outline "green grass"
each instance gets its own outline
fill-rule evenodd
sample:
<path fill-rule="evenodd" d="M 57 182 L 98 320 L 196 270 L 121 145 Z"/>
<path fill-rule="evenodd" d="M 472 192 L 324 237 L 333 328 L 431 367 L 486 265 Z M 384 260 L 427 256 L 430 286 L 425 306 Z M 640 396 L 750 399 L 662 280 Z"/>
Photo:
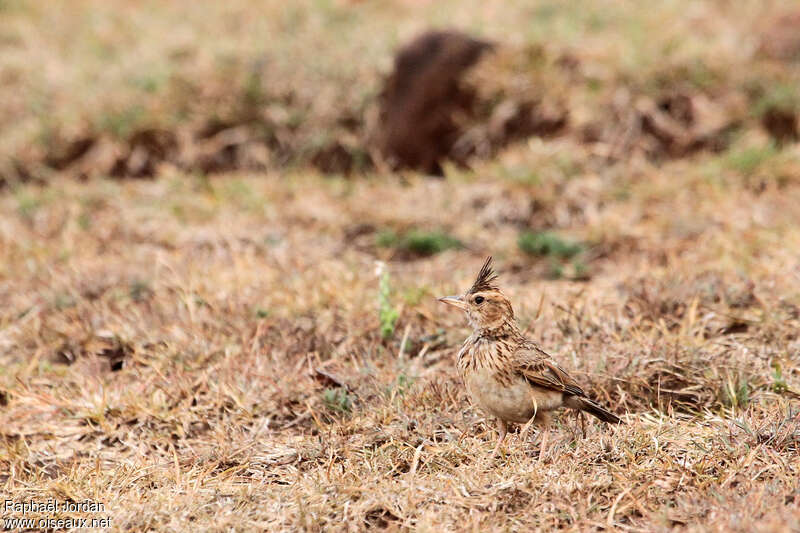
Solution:
<path fill-rule="evenodd" d="M 756 116 L 762 116 L 767 112 L 771 110 L 777 110 L 785 112 L 796 112 L 800 111 L 800 89 L 794 84 L 778 83 L 768 87 L 763 91 L 763 95 L 758 98 L 753 107 L 753 111 Z"/>
<path fill-rule="evenodd" d="M 390 303 L 391 291 L 390 276 L 384 265 L 381 264 L 378 275 L 379 277 L 378 302 L 379 306 L 379 321 L 381 338 L 387 340 L 393 336 L 395 329 L 396 323 L 399 317 L 399 311 Z"/>
<path fill-rule="evenodd" d="M 552 232 L 533 232 L 527 231 L 520 234 L 517 242 L 520 249 L 524 252 L 530 255 L 560 259 L 570 259 L 584 251 L 585 247 L 582 244 L 565 239 Z"/>
<path fill-rule="evenodd" d="M 552 279 L 587 280 L 591 277 L 589 267 L 582 257 L 587 248 L 584 244 L 566 239 L 553 232 L 536 232 L 526 231 L 519 234 L 517 240 L 517 247 L 526 254 L 547 260 L 546 277 Z"/>
<path fill-rule="evenodd" d="M 376 244 L 380 247 L 392 248 L 419 256 L 430 256 L 438 254 L 447 250 L 463 248 L 463 244 L 460 240 L 442 231 L 426 231 L 417 229 L 413 229 L 399 234 L 391 230 L 386 230 L 377 234 L 376 239 Z"/>
<path fill-rule="evenodd" d="M 346 389 L 339 387 L 335 388 L 329 388 L 324 390 L 322 396 L 324 406 L 330 411 L 337 414 L 350 414 L 352 407 L 352 399 Z"/>
<path fill-rule="evenodd" d="M 136 279 L 132 280 L 129 286 L 129 295 L 132 300 L 136 302 L 142 301 L 146 299 L 152 292 L 151 286 L 146 280 Z"/>
<path fill-rule="evenodd" d="M 724 383 L 722 395 L 724 404 L 734 409 L 742 409 L 746 408 L 750 400 L 750 386 L 746 378 L 741 377 L 736 378 L 730 378 Z"/>
<path fill-rule="evenodd" d="M 773 373 L 773 383 L 772 388 L 775 392 L 779 393 L 784 392 L 788 390 L 788 386 L 782 370 L 781 364 L 777 361 L 772 361 Z"/>
<path fill-rule="evenodd" d="M 726 168 L 733 170 L 746 177 L 750 176 L 758 170 L 766 163 L 776 156 L 778 150 L 773 143 L 769 143 L 762 146 L 754 146 L 731 150 L 725 155 L 724 164 Z"/>

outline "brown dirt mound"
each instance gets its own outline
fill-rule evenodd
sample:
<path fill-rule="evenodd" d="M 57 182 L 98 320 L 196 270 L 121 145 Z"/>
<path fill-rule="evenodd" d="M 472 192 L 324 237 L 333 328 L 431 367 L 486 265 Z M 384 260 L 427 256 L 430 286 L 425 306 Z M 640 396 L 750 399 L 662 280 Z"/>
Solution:
<path fill-rule="evenodd" d="M 418 37 L 399 51 L 395 58 L 394 71 L 386 82 L 380 101 L 380 123 L 376 141 L 379 150 L 391 168 L 410 168 L 436 175 L 442 175 L 441 160 L 453 155 L 453 148 L 462 133 L 454 117 L 460 113 L 472 115 L 476 95 L 461 84 L 464 73 L 477 62 L 481 55 L 492 48 L 492 44 L 455 31 L 431 31 Z M 463 164 L 463 156 L 456 159 Z"/>

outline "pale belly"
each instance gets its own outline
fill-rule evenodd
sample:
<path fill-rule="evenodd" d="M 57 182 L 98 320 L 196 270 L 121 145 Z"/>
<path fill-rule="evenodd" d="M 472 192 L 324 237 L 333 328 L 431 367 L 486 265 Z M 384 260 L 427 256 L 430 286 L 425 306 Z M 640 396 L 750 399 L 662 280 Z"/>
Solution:
<path fill-rule="evenodd" d="M 486 412 L 505 421 L 522 424 L 527 422 L 537 413 L 543 413 L 563 406 L 563 393 L 533 386 L 520 376 L 509 386 L 501 383 L 493 377 L 493 373 L 485 369 L 479 369 L 469 372 L 464 377 L 466 387 L 473 401 Z"/>

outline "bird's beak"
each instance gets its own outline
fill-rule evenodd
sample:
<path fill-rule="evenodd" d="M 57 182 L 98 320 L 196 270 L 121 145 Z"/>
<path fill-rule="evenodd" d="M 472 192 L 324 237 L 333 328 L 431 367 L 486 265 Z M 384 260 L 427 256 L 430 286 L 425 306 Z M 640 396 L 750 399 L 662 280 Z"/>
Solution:
<path fill-rule="evenodd" d="M 467 305 L 462 296 L 448 296 L 444 297 L 438 298 L 438 301 L 450 305 L 454 306 L 461 309 L 465 311 L 467 310 Z"/>

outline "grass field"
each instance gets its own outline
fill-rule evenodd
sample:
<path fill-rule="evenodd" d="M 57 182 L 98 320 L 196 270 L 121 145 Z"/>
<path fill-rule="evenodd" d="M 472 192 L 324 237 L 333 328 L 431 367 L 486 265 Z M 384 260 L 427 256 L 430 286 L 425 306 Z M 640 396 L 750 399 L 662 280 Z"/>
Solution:
<path fill-rule="evenodd" d="M 294 7 L 241 0 L 199 8 L 189 3 L 77 2 L 48 4 L 0 0 L 0 41 L 5 46 L 0 73 L 0 172 L 28 160 L 28 178 L 8 171 L 0 196 L 0 500 L 102 502 L 104 513 L 2 512 L 2 518 L 110 517 L 112 530 L 463 530 L 798 531 L 800 522 L 800 142 L 776 142 L 758 112 L 772 107 L 795 109 L 800 63 L 760 58 L 756 30 L 791 3 L 668 1 L 655 7 L 621 2 L 542 2 L 509 7 L 504 2 L 297 2 Z M 448 23 L 520 48 L 532 43 L 580 58 L 584 74 L 575 78 L 553 71 L 553 88 L 579 125 L 622 88 L 657 99 L 664 85 L 730 102 L 738 118 L 721 146 L 662 157 L 635 147 L 612 158 L 600 143 L 588 144 L 572 126 L 562 137 L 521 141 L 465 169 L 445 164 L 445 179 L 371 172 L 343 177 L 320 174 L 297 159 L 256 172 L 243 170 L 210 175 L 162 165 L 152 180 L 116 180 L 90 173 L 83 180 L 37 163 L 50 142 L 88 134 L 115 140 L 140 127 L 188 128 L 241 98 L 254 57 L 269 54 L 268 77 L 296 90 L 294 105 L 309 115 L 296 124 L 296 146 L 317 142 L 339 106 L 364 109 L 391 63 L 391 50 L 425 27 Z M 455 369 L 455 354 L 469 331 L 463 318 L 434 299 L 467 289 L 487 255 L 492 255 L 522 328 L 627 424 L 614 428 L 589 422 L 584 436 L 572 414 L 559 415 L 547 454 L 540 456 L 538 434 L 523 442 L 511 434 L 500 456 L 489 462 L 496 435 L 491 421 L 471 405 Z M 475 74 L 501 81 L 514 68 L 500 61 Z"/>

